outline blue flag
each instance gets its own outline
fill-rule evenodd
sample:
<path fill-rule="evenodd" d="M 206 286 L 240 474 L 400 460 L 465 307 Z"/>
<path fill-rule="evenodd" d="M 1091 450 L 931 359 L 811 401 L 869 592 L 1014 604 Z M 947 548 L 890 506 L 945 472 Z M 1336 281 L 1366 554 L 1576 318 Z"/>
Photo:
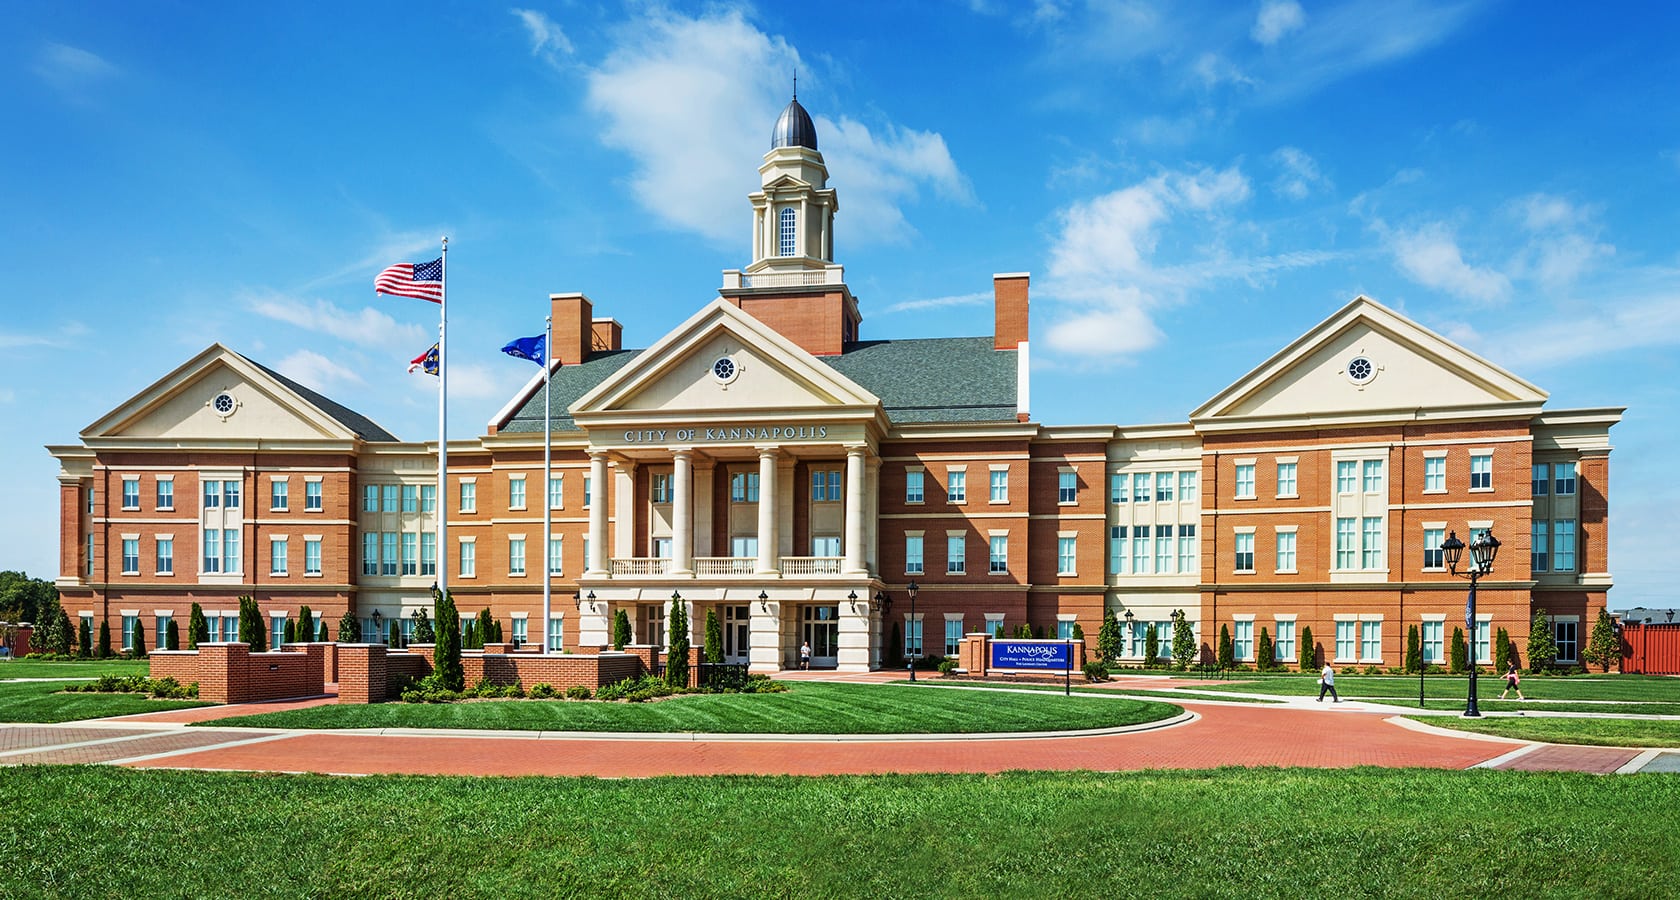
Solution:
<path fill-rule="evenodd" d="M 541 366 L 546 363 L 546 335 L 540 335 L 535 337 L 519 338 L 510 342 L 502 348 L 502 352 L 514 357 L 529 360 Z"/>
<path fill-rule="evenodd" d="M 434 343 L 428 350 L 412 360 L 406 371 L 411 374 L 418 369 L 423 369 L 424 372 L 435 376 L 439 374 L 439 344 Z"/>

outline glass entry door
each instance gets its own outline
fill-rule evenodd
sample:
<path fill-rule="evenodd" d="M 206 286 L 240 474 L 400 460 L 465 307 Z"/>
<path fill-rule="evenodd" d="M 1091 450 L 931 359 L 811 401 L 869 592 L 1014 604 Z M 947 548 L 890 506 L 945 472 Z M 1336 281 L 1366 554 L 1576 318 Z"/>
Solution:
<path fill-rule="evenodd" d="M 725 662 L 736 664 L 745 664 L 749 662 L 749 646 L 750 621 L 749 606 L 725 606 L 723 613 L 723 646 Z"/>
<path fill-rule="evenodd" d="M 812 652 L 810 664 L 814 667 L 837 667 L 838 625 L 838 606 L 803 606 L 801 614 L 801 640 L 810 644 Z M 797 648 L 795 648 L 795 659 L 797 664 Z"/>

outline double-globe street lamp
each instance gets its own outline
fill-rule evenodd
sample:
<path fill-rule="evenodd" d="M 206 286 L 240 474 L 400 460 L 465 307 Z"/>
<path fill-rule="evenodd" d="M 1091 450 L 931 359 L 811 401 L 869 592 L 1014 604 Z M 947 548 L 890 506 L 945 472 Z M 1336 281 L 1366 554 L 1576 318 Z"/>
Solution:
<path fill-rule="evenodd" d="M 915 581 L 911 581 L 906 587 L 911 606 L 908 628 L 916 629 L 916 639 L 914 651 L 908 654 L 909 658 L 907 665 L 909 672 L 909 681 L 916 682 L 916 671 L 915 666 L 917 658 L 921 655 L 922 643 L 922 638 L 919 621 L 916 616 L 915 605 L 919 587 Z"/>
<path fill-rule="evenodd" d="M 1469 631 L 1467 654 L 1469 666 L 1468 697 L 1464 717 L 1480 717 L 1477 694 L 1477 678 L 1476 637 L 1477 629 L 1476 608 L 1478 578 L 1490 573 L 1501 545 L 1489 529 L 1476 534 L 1468 547 L 1471 553 L 1471 561 L 1466 573 L 1471 581 L 1466 607 L 1466 625 Z M 1466 544 L 1457 538 L 1455 530 L 1441 546 L 1450 572 L 1456 576 Z"/>

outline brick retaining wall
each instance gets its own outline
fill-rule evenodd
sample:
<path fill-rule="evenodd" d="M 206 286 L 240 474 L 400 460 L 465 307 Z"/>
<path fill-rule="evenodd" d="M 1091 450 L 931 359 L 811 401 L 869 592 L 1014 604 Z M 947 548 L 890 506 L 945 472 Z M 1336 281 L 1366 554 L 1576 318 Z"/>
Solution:
<path fill-rule="evenodd" d="M 168 675 L 183 683 L 198 683 L 200 700 L 216 703 L 238 703 L 322 695 L 324 691 L 324 646 L 319 644 L 304 645 L 303 652 L 268 652 L 253 654 L 246 643 L 203 643 L 195 651 L 158 651 L 150 655 L 150 677 L 159 678 Z"/>
<path fill-rule="evenodd" d="M 497 653 L 466 651 L 462 658 L 465 686 L 470 687 L 487 678 L 495 685 L 517 685 L 525 691 L 545 682 L 560 692 L 578 684 L 593 689 L 647 672 L 642 656 L 632 653 L 573 654 Z M 340 645 L 339 650 L 339 703 L 377 703 L 396 697 L 400 687 L 408 681 L 421 679 L 433 671 L 430 646 L 421 648 L 421 652 L 389 651 L 384 645 Z"/>

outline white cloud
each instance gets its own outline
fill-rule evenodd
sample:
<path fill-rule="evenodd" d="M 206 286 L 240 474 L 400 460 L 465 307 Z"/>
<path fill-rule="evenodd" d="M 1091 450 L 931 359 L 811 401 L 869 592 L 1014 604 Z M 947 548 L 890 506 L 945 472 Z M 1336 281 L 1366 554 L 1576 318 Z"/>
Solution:
<path fill-rule="evenodd" d="M 1280 175 L 1271 183 L 1274 192 L 1283 197 L 1295 200 L 1306 199 L 1315 189 L 1330 189 L 1331 181 L 1319 172 L 1316 161 L 1309 155 L 1295 147 L 1286 146 L 1280 148 L 1271 155 L 1272 162 L 1280 169 Z"/>
<path fill-rule="evenodd" d="M 1252 84 L 1253 80 L 1248 76 L 1234 63 L 1215 53 L 1205 53 L 1198 57 L 1192 67 L 1192 74 L 1206 88 L 1215 87 L 1222 83 L 1243 84 Z"/>
<path fill-rule="evenodd" d="M 1367 69 L 1400 60 L 1441 43 L 1465 25 L 1477 8 L 1475 3 L 1436 4 L 1425 0 L 1355 0 L 1326 9 L 1309 23 L 1298 21 L 1299 33 L 1286 44 L 1280 44 L 1264 80 L 1278 96 L 1300 94 Z M 1280 27 L 1291 22 L 1286 3 L 1268 3 L 1251 34 L 1257 41 L 1273 32 L 1260 29 L 1267 10 L 1276 8 L 1274 23 Z M 1278 39 L 1288 31 L 1276 31 Z"/>
<path fill-rule="evenodd" d="M 271 293 L 248 300 L 248 307 L 259 315 L 352 343 L 385 347 L 392 343 L 417 344 L 427 337 L 426 329 L 414 324 L 400 324 L 390 315 L 371 307 L 347 310 L 324 300 L 308 302 L 290 296 Z"/>
<path fill-rule="evenodd" d="M 1473 266 L 1466 262 L 1453 234 L 1445 224 L 1436 222 L 1408 231 L 1395 231 L 1388 235 L 1389 247 L 1403 273 L 1422 285 L 1444 291 L 1461 298 L 1486 302 L 1503 301 L 1509 296 L 1512 287 L 1508 278 L 1497 270 Z"/>
<path fill-rule="evenodd" d="M 1522 323 L 1501 331 L 1498 342 L 1498 358 L 1502 364 L 1520 371 L 1544 369 L 1581 360 L 1605 359 L 1629 350 L 1659 347 L 1680 347 L 1680 288 L 1673 287 L 1680 273 L 1669 272 L 1664 280 L 1668 286 L 1611 300 L 1600 298 L 1588 308 L 1543 316 L 1524 316 Z"/>
<path fill-rule="evenodd" d="M 877 314 L 885 315 L 906 312 L 916 312 L 937 309 L 989 306 L 993 301 L 995 296 L 991 293 L 978 292 L 976 293 L 903 301 L 878 310 Z"/>
<path fill-rule="evenodd" d="M 119 72 L 118 68 L 92 52 L 71 46 L 47 41 L 37 56 L 33 71 L 45 81 L 61 91 L 74 91 Z"/>
<path fill-rule="evenodd" d="M 519 19 L 530 41 L 532 55 L 543 60 L 552 66 L 558 66 L 562 58 L 571 56 L 574 50 L 573 45 L 560 26 L 540 11 L 516 8 L 509 11 Z"/>
<path fill-rule="evenodd" d="M 588 77 L 588 106 L 606 119 L 602 142 L 627 154 L 632 162 L 631 190 L 640 204 L 669 226 L 722 242 L 737 243 L 748 221 L 744 196 L 757 189 L 756 162 L 768 148 L 776 113 L 786 104 L 793 71 L 804 69 L 798 52 L 783 39 L 765 34 L 744 19 L 740 10 L 726 10 L 692 18 L 660 9 L 620 32 L 621 41 Z M 849 241 L 894 240 L 912 232 L 901 208 L 925 186 L 941 195 L 967 202 L 972 194 L 940 135 L 891 124 L 871 127 L 845 116 L 817 119 L 819 139 L 837 186 L 844 184 L 842 202 Z"/>
<path fill-rule="evenodd" d="M 1541 289 L 1554 293 L 1565 292 L 1598 261 L 1614 255 L 1615 247 L 1597 240 L 1597 210 L 1576 205 L 1563 198 L 1541 192 L 1520 199 L 1513 206 L 1513 213 L 1531 237 L 1513 264 L 1514 273 L 1533 279 Z"/>
<path fill-rule="evenodd" d="M 298 350 L 280 361 L 276 367 L 279 372 L 304 385 L 329 396 L 331 388 L 335 386 L 353 387 L 365 384 L 364 379 L 353 370 L 318 353 L 308 350 Z"/>
<path fill-rule="evenodd" d="M 1293 0 L 1266 0 L 1261 7 L 1250 33 L 1255 42 L 1267 46 L 1275 44 L 1285 35 L 1301 29 L 1305 23 L 1305 15 L 1299 4 Z"/>

